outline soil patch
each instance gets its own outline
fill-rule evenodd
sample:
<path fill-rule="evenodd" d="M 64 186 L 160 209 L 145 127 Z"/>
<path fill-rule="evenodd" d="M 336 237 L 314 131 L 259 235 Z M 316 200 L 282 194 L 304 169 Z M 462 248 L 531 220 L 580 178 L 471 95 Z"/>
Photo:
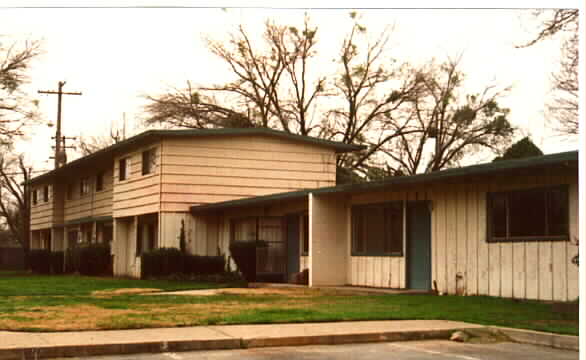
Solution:
<path fill-rule="evenodd" d="M 136 294 L 147 293 L 160 292 L 162 289 L 148 288 L 119 288 L 121 289 L 103 290 L 98 290 L 91 293 L 92 296 L 112 296 L 119 295 Z"/>

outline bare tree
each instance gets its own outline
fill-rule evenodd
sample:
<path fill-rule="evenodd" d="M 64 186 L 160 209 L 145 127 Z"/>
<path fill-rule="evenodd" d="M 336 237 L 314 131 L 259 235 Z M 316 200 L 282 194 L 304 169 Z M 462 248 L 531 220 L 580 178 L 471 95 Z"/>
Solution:
<path fill-rule="evenodd" d="M 111 127 L 109 132 L 110 133 L 104 136 L 96 135 L 98 136 L 89 136 L 85 137 L 81 135 L 78 137 L 77 146 L 81 152 L 81 156 L 86 156 L 91 154 L 97 151 L 112 145 L 120 142 L 124 139 L 124 135 L 121 129 Z"/>
<path fill-rule="evenodd" d="M 552 74 L 553 86 L 553 97 L 547 105 L 549 115 L 555 129 L 562 134 L 571 135 L 577 135 L 579 128 L 579 105 L 578 70 L 579 52 L 578 27 L 579 13 L 578 9 L 557 9 L 553 10 L 536 10 L 533 15 L 542 22 L 537 34 L 531 41 L 517 47 L 527 47 L 549 38 L 562 35 L 561 58 L 559 69 Z"/>
<path fill-rule="evenodd" d="M 457 165 L 461 159 L 483 149 L 498 153 L 507 148 L 514 130 L 507 120 L 509 110 L 498 105 L 497 100 L 507 89 L 497 90 L 491 86 L 486 87 L 478 94 L 468 95 L 461 93 L 464 74 L 458 70 L 458 61 L 449 61 L 439 65 L 430 64 L 427 70 L 418 72 L 418 78 L 423 87 L 416 96 L 409 99 L 411 111 L 407 122 L 397 129 L 400 135 L 384 146 L 383 152 L 392 159 L 394 171 L 403 174 L 414 174 L 422 170 L 426 172 L 434 171 Z M 435 150 L 431 157 L 427 157 L 425 145 L 429 143 L 435 144 Z"/>
<path fill-rule="evenodd" d="M 30 192 L 28 188 L 28 182 L 30 181 L 31 169 L 26 167 L 22 155 L 9 159 L 5 156 L 0 157 L 0 216 L 6 224 L 12 236 L 22 247 L 26 254 L 30 247 L 29 237 L 30 231 Z"/>
<path fill-rule="evenodd" d="M 338 158 L 339 166 L 353 169 L 365 176 L 372 172 L 373 165 L 368 161 L 390 141 L 398 136 L 410 134 L 412 130 L 405 129 L 407 122 L 404 110 L 408 101 L 417 97 L 422 85 L 416 73 L 409 71 L 406 65 L 394 66 L 396 60 L 385 57 L 390 34 L 389 28 L 372 42 L 369 41 L 366 28 L 355 21 L 349 35 L 343 40 L 339 61 L 340 69 L 334 84 L 337 94 L 343 101 L 344 105 L 329 111 L 325 134 L 329 137 L 347 143 L 358 143 L 367 145 L 367 149 L 363 152 L 346 154 Z M 351 16 L 356 20 L 355 13 Z"/>
<path fill-rule="evenodd" d="M 189 82 L 186 89 L 174 89 L 169 93 L 157 96 L 146 96 L 150 103 L 145 107 L 150 116 L 146 119 L 147 124 L 160 123 L 170 123 L 176 126 L 196 128 L 221 127 L 269 127 L 306 135 L 317 127 L 310 121 L 309 113 L 317 98 L 325 93 L 325 78 L 321 77 L 316 80 L 310 80 L 308 65 L 309 61 L 315 54 L 314 47 L 317 40 L 317 27 L 312 27 L 307 16 L 302 28 L 282 26 L 269 21 L 265 23 L 263 42 L 259 44 L 253 42 L 244 27 L 240 26 L 237 34 L 232 34 L 230 40 L 226 43 L 207 38 L 208 49 L 228 65 L 236 79 L 232 82 L 210 86 L 201 86 L 194 90 Z"/>
<path fill-rule="evenodd" d="M 16 43 L 7 46 L 0 42 L 0 145 L 8 145 L 12 144 L 13 137 L 22 135 L 22 128 L 29 121 L 34 119 L 36 115 L 36 102 L 29 99 L 21 90 L 21 86 L 28 81 L 27 72 L 30 67 L 31 61 L 40 54 L 40 42 L 32 41 L 34 42 L 25 42 L 23 47 L 19 48 Z"/>
<path fill-rule="evenodd" d="M 452 78 L 440 79 L 449 69 L 441 71 L 418 70 L 389 57 L 388 45 L 391 29 L 387 29 L 373 38 L 352 12 L 353 24 L 345 38 L 331 72 L 317 67 L 315 62 L 318 27 L 312 26 L 307 16 L 301 29 L 266 22 L 262 43 L 255 43 L 241 26 L 228 42 L 208 41 L 209 49 L 226 63 L 235 77 L 234 81 L 219 85 L 191 87 L 189 82 L 187 89 L 149 97 L 147 124 L 160 123 L 193 128 L 224 127 L 266 127 L 348 143 L 367 145 L 365 151 L 341 155 L 338 159 L 338 169 L 345 169 L 350 180 L 366 179 L 417 171 L 417 166 L 407 166 L 399 161 L 422 161 L 401 159 L 406 151 L 415 150 L 413 156 L 421 158 L 423 145 L 429 137 L 428 128 L 432 122 L 441 124 L 442 150 L 427 171 L 440 169 L 455 163 L 474 146 L 498 149 L 494 141 L 504 139 L 512 130 L 504 117 L 497 117 L 497 113 L 506 111 L 495 104 L 498 93 L 488 94 L 471 101 L 465 109 L 450 95 L 460 84 L 455 75 L 461 76 L 454 66 Z M 435 108 L 433 114 L 423 112 Z M 463 113 L 469 117 L 462 121 Z"/>

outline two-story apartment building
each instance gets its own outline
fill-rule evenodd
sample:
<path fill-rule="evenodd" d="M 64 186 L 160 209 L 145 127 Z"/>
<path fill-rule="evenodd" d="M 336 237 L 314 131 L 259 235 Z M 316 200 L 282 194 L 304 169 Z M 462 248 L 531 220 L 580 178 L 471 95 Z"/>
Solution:
<path fill-rule="evenodd" d="M 189 212 L 192 206 L 297 190 L 332 186 L 336 185 L 336 153 L 356 150 L 360 147 L 266 129 L 222 129 L 218 130 L 156 130 L 148 131 L 68 164 L 32 180 L 31 231 L 31 247 L 63 250 L 78 242 L 111 242 L 115 276 L 140 276 L 140 253 L 156 247 L 179 246 L 178 236 L 182 220 L 185 225 L 189 250 L 201 254 L 216 254 L 218 249 L 202 237 L 206 230 Z"/>
<path fill-rule="evenodd" d="M 149 131 L 33 179 L 32 246 L 58 250 L 80 241 L 111 241 L 115 276 L 140 276 L 140 253 L 156 247 L 179 247 L 179 231 L 184 225 L 189 252 L 202 255 L 228 255 L 231 241 L 268 241 L 267 257 L 257 264 L 257 272 L 279 276 L 285 282 L 292 274 L 309 269 L 309 286 L 348 285 L 390 288 L 432 289 L 449 294 L 498 296 L 513 298 L 564 301 L 576 299 L 579 291 L 576 261 L 579 222 L 578 151 L 476 165 L 411 176 L 393 177 L 384 181 L 336 186 L 336 153 L 357 150 L 361 147 L 261 129 Z"/>

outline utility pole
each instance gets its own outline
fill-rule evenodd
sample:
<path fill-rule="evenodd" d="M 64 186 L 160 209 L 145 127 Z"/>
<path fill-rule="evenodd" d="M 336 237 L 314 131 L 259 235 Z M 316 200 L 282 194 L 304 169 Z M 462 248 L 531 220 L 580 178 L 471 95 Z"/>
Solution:
<path fill-rule="evenodd" d="M 62 99 L 62 95 L 82 95 L 82 92 L 63 92 L 62 89 L 66 82 L 61 80 L 58 84 L 58 91 L 49 91 L 51 90 L 43 91 L 39 90 L 38 93 L 43 94 L 57 94 L 58 96 L 57 121 L 56 125 L 55 144 L 55 154 L 54 158 L 55 162 L 54 168 L 56 169 L 64 165 L 66 161 L 65 152 L 65 147 L 62 151 L 61 146 L 62 137 L 61 132 L 61 119 Z"/>

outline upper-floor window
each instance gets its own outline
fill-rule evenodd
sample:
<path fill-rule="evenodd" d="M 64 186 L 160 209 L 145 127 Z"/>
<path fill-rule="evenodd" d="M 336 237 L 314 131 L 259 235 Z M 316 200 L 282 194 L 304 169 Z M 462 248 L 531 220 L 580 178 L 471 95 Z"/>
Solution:
<path fill-rule="evenodd" d="M 33 205 L 36 205 L 38 203 L 37 190 L 38 189 L 33 189 L 32 192 L 32 201 Z"/>
<path fill-rule="evenodd" d="M 83 196 L 89 193 L 90 186 L 89 179 L 89 178 L 85 177 L 87 178 L 82 178 L 80 182 L 80 195 Z"/>
<path fill-rule="evenodd" d="M 352 208 L 352 255 L 369 255 L 373 256 L 382 255 L 403 255 L 403 202 L 399 201 L 385 203 L 354 206 Z"/>
<path fill-rule="evenodd" d="M 69 184 L 68 183 L 66 192 L 67 190 L 66 196 L 67 200 L 72 200 L 74 195 L 74 186 L 73 184 Z"/>
<path fill-rule="evenodd" d="M 149 149 L 142 152 L 142 175 L 144 175 L 149 174 L 154 172 L 156 167 L 156 148 L 151 148 L 153 149 Z"/>
<path fill-rule="evenodd" d="M 130 175 L 130 158 L 124 158 L 119 160 L 119 180 L 122 181 L 127 179 Z"/>
<path fill-rule="evenodd" d="M 96 192 L 101 191 L 104 189 L 104 172 L 101 172 L 97 174 L 96 179 Z"/>
<path fill-rule="evenodd" d="M 568 190 L 567 186 L 556 186 L 532 189 L 503 192 L 493 192 L 487 194 L 487 233 L 487 242 L 531 241 L 542 240 L 569 240 L 569 207 Z"/>
<path fill-rule="evenodd" d="M 43 188 L 43 201 L 48 203 L 50 194 L 49 187 L 50 186 L 46 185 Z"/>

